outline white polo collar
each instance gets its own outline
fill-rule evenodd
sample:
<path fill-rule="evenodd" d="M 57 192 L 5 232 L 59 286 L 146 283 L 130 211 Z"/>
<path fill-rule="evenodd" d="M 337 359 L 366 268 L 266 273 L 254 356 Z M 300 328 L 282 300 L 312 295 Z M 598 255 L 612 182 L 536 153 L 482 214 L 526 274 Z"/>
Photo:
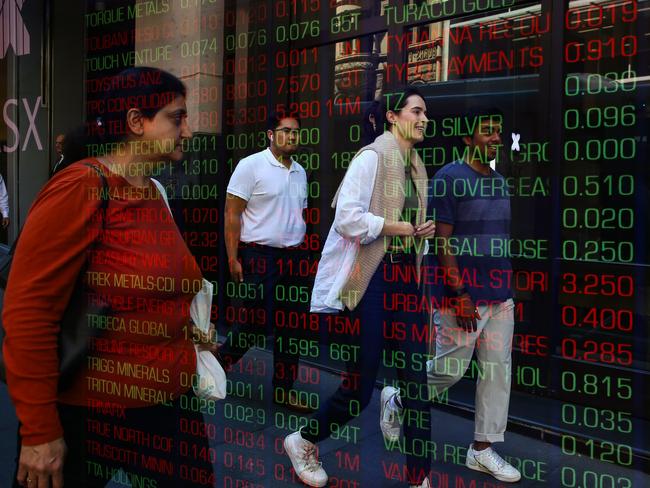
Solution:
<path fill-rule="evenodd" d="M 265 149 L 264 154 L 268 162 L 272 165 L 283 168 L 283 169 L 287 169 L 286 166 L 277 160 L 271 151 L 269 147 Z M 297 168 L 298 163 L 291 157 L 292 164 L 288 170 L 290 172 L 299 171 L 298 166 Z"/>

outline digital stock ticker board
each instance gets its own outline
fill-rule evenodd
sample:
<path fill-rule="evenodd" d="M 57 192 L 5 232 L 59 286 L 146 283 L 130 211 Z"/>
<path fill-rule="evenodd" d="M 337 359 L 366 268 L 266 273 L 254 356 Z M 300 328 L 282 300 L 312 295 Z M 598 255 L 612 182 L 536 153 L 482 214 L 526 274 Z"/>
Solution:
<path fill-rule="evenodd" d="M 504 443 L 494 443 L 499 454 L 521 473 L 520 485 L 564 488 L 632 488 L 650 486 L 650 356 L 648 339 L 650 265 L 648 144 L 650 110 L 650 0 L 91 0 L 74 2 L 82 24 L 52 31 L 48 42 L 41 42 L 32 28 L 31 52 L 19 57 L 11 45 L 0 67 L 6 80 L 4 86 L 3 165 L 21 167 L 20 178 L 30 178 L 21 150 L 31 148 L 46 164 L 56 134 L 123 109 L 124 99 L 105 99 L 116 74 L 129 67 L 150 66 L 169 71 L 186 85 L 187 122 L 193 136 L 183 141 L 181 160 L 142 170 L 164 184 L 175 221 L 197 267 L 213 287 L 211 321 L 216 325 L 215 344 L 232 343 L 246 351 L 241 359 L 220 358 L 227 377 L 225 400 L 180 397 L 179 438 L 159 443 L 157 462 L 136 458 L 155 474 L 173 474 L 191 485 L 229 488 L 297 486 L 303 483 L 287 455 L 284 438 L 297 431 L 318 437 L 321 426 L 315 419 L 337 389 L 357 391 L 364 383 L 364 376 L 345 366 L 369 360 L 364 352 L 372 326 L 384 340 L 368 406 L 354 399 L 345 407 L 351 420 L 330 419 L 330 433 L 317 443 L 319 459 L 328 475 L 327 487 L 409 486 L 410 470 L 406 457 L 428 458 L 430 487 L 450 488 L 507 486 L 490 475 L 466 469 L 480 382 L 491 381 L 490 363 L 479 364 L 478 354 L 446 363 L 435 373 L 463 377 L 449 389 L 427 399 L 429 411 L 400 421 L 428 424 L 432 435 L 427 439 L 389 441 L 382 434 L 380 393 L 385 386 L 396 386 L 404 395 L 427 397 L 427 385 L 404 381 L 403 369 L 427 373 L 441 341 L 461 341 L 460 336 L 442 336 L 441 316 L 449 295 L 449 278 L 436 256 L 437 238 L 428 239 L 418 278 L 418 294 L 386 293 L 380 305 L 384 312 L 414 313 L 413 320 L 381 320 L 372 323 L 351 313 L 319 313 L 311 310 L 315 282 L 326 241 L 339 211 L 332 205 L 341 183 L 361 150 L 391 124 L 383 118 L 382 103 L 389 108 L 407 87 L 416 87 L 424 100 L 428 122 L 414 148 L 426 173 L 426 219 L 437 223 L 436 233 L 446 226 L 436 201 L 466 201 L 481 197 L 494 183 L 478 179 L 449 179 L 443 177 L 454 162 L 468 161 L 469 143 L 486 121 L 499 127 L 494 154 L 484 163 L 503 177 L 497 183 L 509 202 L 508 238 L 492 238 L 484 249 L 467 239 L 449 239 L 447 250 L 459 258 L 489 256 L 510 264 L 486 270 L 482 285 L 469 273 L 456 276 L 456 284 L 510 290 L 514 302 L 512 334 L 480 337 L 476 348 L 511 348 L 509 400 L 499 407 L 508 411 Z M 286 192 L 302 192 L 306 206 L 296 215 L 305 222 L 304 237 L 289 246 L 273 245 L 276 253 L 265 261 L 250 252 L 240 252 L 243 281 L 233 279 L 227 237 L 231 177 L 246 157 L 265 151 L 282 137 L 296 137 L 294 158 L 305 174 L 304 187 L 286 186 Z M 102 473 L 113 486 L 166 486 L 144 475 L 130 477 L 124 442 L 153 444 L 146 432 L 127 440 L 125 432 L 109 431 L 96 446 L 89 469 Z M 66 110 L 49 94 L 52 103 L 36 114 L 37 92 L 20 92 L 23 77 L 66 86 L 83 111 L 71 127 L 54 127 L 51 121 L 55 110 Z M 80 85 L 66 83 L 65 73 L 44 75 L 41 53 L 56 46 L 57 36 L 82 36 L 79 59 L 65 59 L 82 71 Z M 253 198 L 279 209 L 257 224 L 273 235 L 282 233 L 280 207 L 271 200 L 289 197 L 254 189 L 241 201 L 251 203 Z M 113 394 L 117 405 L 134 371 L 115 369 L 113 386 L 109 380 L 93 387 L 101 395 Z M 24 0 L 22 20 L 37 27 L 50 9 L 47 2 Z M 413 271 L 394 270 L 382 276 L 388 289 L 417 279 Z M 298 122 L 283 134 L 268 130 L 269 117 Z M 425 353 L 407 353 L 389 344 L 419 340 Z M 490 207 L 474 218 L 489 236 Z M 27 132 L 28 118 L 39 117 L 40 140 Z M 187 391 L 196 385 L 196 376 L 183 373 L 177 380 Z M 99 144 L 89 147 L 89 156 L 100 158 L 111 150 Z M 369 131 L 368 113 L 375 113 L 379 130 Z M 50 62 L 54 65 L 67 54 L 52 50 Z M 171 448 L 187 463 L 167 461 Z M 196 467 L 189 460 L 201 459 L 214 471 Z M 283 353 L 300 359 L 291 363 L 277 362 Z M 148 267 L 166 266 L 164 260 L 150 260 Z M 124 464 L 121 473 L 102 466 Z M 240 324 L 249 324 L 245 334 L 234 332 Z"/>

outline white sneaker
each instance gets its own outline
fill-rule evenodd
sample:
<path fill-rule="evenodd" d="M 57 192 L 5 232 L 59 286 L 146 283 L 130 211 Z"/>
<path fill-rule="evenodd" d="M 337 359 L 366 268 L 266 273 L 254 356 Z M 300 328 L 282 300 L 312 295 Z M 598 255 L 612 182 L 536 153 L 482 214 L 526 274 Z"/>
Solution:
<path fill-rule="evenodd" d="M 400 409 L 393 406 L 393 399 L 399 402 L 399 390 L 391 386 L 387 386 L 382 389 L 380 400 L 380 428 L 386 441 L 395 442 L 399 440 L 401 427 L 400 420 Z"/>
<path fill-rule="evenodd" d="M 309 486 L 320 488 L 325 486 L 328 480 L 328 476 L 322 467 L 322 463 L 318 461 L 316 450 L 316 446 L 312 443 L 302 438 L 300 431 L 287 436 L 284 441 L 284 448 L 291 461 L 293 468 L 300 480 Z"/>
<path fill-rule="evenodd" d="M 428 477 L 426 477 L 420 485 L 410 485 L 411 488 L 431 488 L 431 485 Z"/>
<path fill-rule="evenodd" d="M 490 447 L 483 450 L 477 451 L 473 449 L 473 445 L 470 445 L 467 452 L 466 461 L 466 467 L 478 471 L 489 473 L 497 479 L 504 482 L 516 482 L 520 480 L 521 476 L 520 472 L 505 460 L 494 450 Z"/>

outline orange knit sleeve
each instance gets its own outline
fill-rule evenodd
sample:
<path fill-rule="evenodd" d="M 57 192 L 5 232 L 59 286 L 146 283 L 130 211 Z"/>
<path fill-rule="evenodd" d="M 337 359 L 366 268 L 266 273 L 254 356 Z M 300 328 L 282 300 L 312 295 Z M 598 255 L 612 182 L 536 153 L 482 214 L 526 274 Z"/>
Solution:
<path fill-rule="evenodd" d="M 58 358 L 57 339 L 60 323 L 79 273 L 84 265 L 87 251 L 102 226 L 92 215 L 101 207 L 100 191 L 102 187 L 101 179 L 94 170 L 78 162 L 52 178 L 40 192 L 30 210 L 16 249 L 4 298 L 2 319 L 5 330 L 3 349 L 9 393 L 14 403 L 21 426 L 22 445 L 38 445 L 62 437 L 62 428 L 59 421 L 57 409 Z"/>

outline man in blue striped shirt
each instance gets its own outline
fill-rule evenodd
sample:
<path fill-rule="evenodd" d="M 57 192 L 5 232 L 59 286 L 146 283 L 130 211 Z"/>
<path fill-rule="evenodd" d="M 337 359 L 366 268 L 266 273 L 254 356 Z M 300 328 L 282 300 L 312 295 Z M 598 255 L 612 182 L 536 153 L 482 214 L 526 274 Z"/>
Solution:
<path fill-rule="evenodd" d="M 464 157 L 441 168 L 430 182 L 428 215 L 432 215 L 436 225 L 436 236 L 431 242 L 433 246 L 430 263 L 434 268 L 432 275 L 437 278 L 432 290 L 441 303 L 450 303 L 440 309 L 440 322 L 437 328 L 435 358 L 427 362 L 428 380 L 432 398 L 437 398 L 463 376 L 476 349 L 479 368 L 475 402 L 476 406 L 474 441 L 467 450 L 466 467 L 487 473 L 504 482 L 517 482 L 521 476 L 518 470 L 505 461 L 490 445 L 494 442 L 503 442 L 507 423 L 511 381 L 511 347 L 514 324 L 514 302 L 509 279 L 504 279 L 512 270 L 508 256 L 510 233 L 510 191 L 503 176 L 490 167 L 490 161 L 495 159 L 501 144 L 502 116 L 497 108 L 466 115 L 466 126 L 472 128 L 471 136 L 461 137 L 465 146 Z M 399 423 L 399 395 L 383 391 L 382 416 L 382 431 L 391 427 L 389 420 Z"/>
<path fill-rule="evenodd" d="M 444 166 L 432 179 L 444 182 L 445 196 L 430 198 L 430 208 L 437 225 L 436 264 L 444 269 L 443 289 L 456 303 L 456 307 L 441 312 L 436 341 L 435 358 L 428 363 L 428 380 L 434 394 L 440 394 L 463 376 L 475 350 L 481 372 L 477 381 L 474 442 L 468 448 L 466 462 L 468 468 L 489 473 L 500 481 L 513 482 L 520 480 L 520 473 L 491 448 L 492 442 L 503 442 L 507 422 L 511 380 L 511 347 L 514 324 L 514 305 L 509 281 L 495 278 L 511 271 L 510 262 L 503 250 L 510 237 L 510 204 L 509 191 L 504 178 L 490 166 L 501 146 L 502 116 L 498 110 L 470 113 L 466 122 L 474 127 L 473 134 L 462 138 L 465 145 L 464 159 Z"/>

